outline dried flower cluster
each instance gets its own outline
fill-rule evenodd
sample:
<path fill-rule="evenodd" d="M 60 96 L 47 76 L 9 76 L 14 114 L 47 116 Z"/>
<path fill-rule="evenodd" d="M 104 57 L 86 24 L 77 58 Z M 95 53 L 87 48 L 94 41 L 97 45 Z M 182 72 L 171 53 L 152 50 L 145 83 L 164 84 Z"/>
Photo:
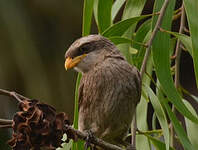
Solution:
<path fill-rule="evenodd" d="M 41 103 L 37 100 L 25 100 L 19 104 L 19 109 L 20 111 L 15 114 L 13 120 L 13 132 L 12 139 L 8 141 L 8 143 L 13 149 L 14 150 L 29 150 L 33 149 L 35 150 L 39 150 L 42 148 L 48 149 L 49 150 L 53 150 L 57 148 L 62 146 L 60 145 L 64 142 L 61 140 L 64 133 L 68 134 L 69 138 L 74 138 L 74 134 L 70 132 L 65 129 L 65 125 L 69 125 L 68 116 L 64 113 L 59 113 L 57 114 L 55 109 L 53 107 L 43 103 Z"/>

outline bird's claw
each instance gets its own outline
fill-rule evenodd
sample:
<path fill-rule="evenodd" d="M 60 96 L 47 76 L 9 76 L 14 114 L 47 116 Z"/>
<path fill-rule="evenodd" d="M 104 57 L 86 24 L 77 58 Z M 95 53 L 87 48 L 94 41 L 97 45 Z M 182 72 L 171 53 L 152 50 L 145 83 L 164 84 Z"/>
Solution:
<path fill-rule="evenodd" d="M 94 138 L 94 135 L 92 131 L 90 130 L 88 130 L 86 131 L 87 135 L 85 142 L 86 141 L 84 146 L 85 148 L 85 150 L 87 150 L 90 146 L 90 149 L 92 149 L 91 142 Z"/>

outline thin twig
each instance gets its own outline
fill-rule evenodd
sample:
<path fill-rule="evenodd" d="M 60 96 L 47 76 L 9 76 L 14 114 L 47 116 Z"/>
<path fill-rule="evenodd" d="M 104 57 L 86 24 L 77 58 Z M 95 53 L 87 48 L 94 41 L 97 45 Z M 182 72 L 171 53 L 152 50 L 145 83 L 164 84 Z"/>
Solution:
<path fill-rule="evenodd" d="M 149 40 L 147 45 L 149 46 L 147 47 L 143 62 L 140 72 L 141 77 L 142 77 L 146 69 L 146 66 L 148 59 L 149 56 L 151 51 L 151 46 L 154 39 L 161 25 L 165 12 L 169 2 L 169 0 L 165 0 L 165 1 L 160 11 L 160 14 L 157 21 L 151 36 L 150 40 Z"/>
<path fill-rule="evenodd" d="M 5 125 L 12 124 L 13 121 L 11 120 L 4 119 L 0 119 L 0 125 Z"/>
<path fill-rule="evenodd" d="M 179 82 L 179 68 L 180 64 L 181 48 L 181 43 L 179 39 L 177 41 L 176 48 L 175 57 L 176 55 L 175 63 L 175 67 L 176 65 L 175 70 L 175 87 L 178 88 L 180 83 Z M 181 21 L 180 26 L 179 33 L 182 34 L 184 29 L 185 23 L 185 13 L 184 6 L 182 6 L 182 10 Z"/>
<path fill-rule="evenodd" d="M 20 102 L 22 102 L 20 101 L 27 99 L 25 100 L 30 100 L 30 99 L 26 97 L 15 92 L 10 91 L 2 89 L 0 89 L 0 95 L 3 95 L 11 97 L 15 99 Z"/>
<path fill-rule="evenodd" d="M 12 125 L 8 124 L 10 125 L 0 125 L 0 128 L 12 128 Z"/>
<path fill-rule="evenodd" d="M 12 125 L 13 121 L 11 120 L 4 119 L 0 119 L 0 128 L 12 128 Z"/>
<path fill-rule="evenodd" d="M 176 89 L 178 89 L 180 85 L 179 77 L 180 73 L 180 64 L 181 48 L 181 43 L 179 39 L 177 39 L 177 41 L 175 53 L 175 85 Z M 183 33 L 185 25 L 185 15 L 184 4 L 182 4 L 182 9 L 181 18 L 179 32 L 181 34 Z M 174 134 L 175 136 L 174 128 L 171 122 L 171 129 L 170 127 L 171 135 L 172 135 L 171 138 L 171 146 L 174 147 L 175 143 Z M 172 109 L 172 111 L 175 112 L 175 108 L 173 104 Z"/>
<path fill-rule="evenodd" d="M 149 46 L 145 43 L 143 43 L 133 40 L 132 38 L 131 42 L 137 44 L 146 48 Z"/>
<path fill-rule="evenodd" d="M 136 135 L 137 127 L 137 123 L 136 110 L 135 112 L 132 123 L 131 130 L 132 137 L 131 140 L 131 144 L 134 148 L 136 145 Z"/>

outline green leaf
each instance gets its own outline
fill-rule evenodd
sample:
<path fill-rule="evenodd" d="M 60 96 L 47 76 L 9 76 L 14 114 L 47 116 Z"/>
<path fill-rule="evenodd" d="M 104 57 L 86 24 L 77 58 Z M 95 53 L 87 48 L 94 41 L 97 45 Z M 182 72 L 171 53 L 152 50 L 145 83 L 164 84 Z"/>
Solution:
<path fill-rule="evenodd" d="M 132 41 L 130 39 L 118 36 L 113 36 L 115 37 L 109 37 L 108 39 L 110 40 L 116 45 L 127 43 L 131 43 Z"/>
<path fill-rule="evenodd" d="M 74 108 L 75 106 L 74 111 L 74 116 L 73 127 L 76 129 L 78 129 L 78 97 L 79 95 L 78 90 L 80 82 L 81 76 L 81 75 L 82 74 L 78 73 L 76 84 L 75 93 L 75 104 Z M 73 140 L 73 144 L 72 149 L 73 150 L 83 149 L 83 145 L 82 142 L 78 141 L 79 142 L 74 142 Z"/>
<path fill-rule="evenodd" d="M 140 102 L 137 106 L 136 110 L 137 120 L 137 128 L 141 130 L 142 131 L 146 131 L 148 130 L 147 117 L 148 101 L 148 97 L 144 91 L 141 93 L 145 93 L 145 95 L 142 94 Z M 137 135 L 136 144 L 136 149 L 139 150 L 151 150 L 150 144 L 147 137 L 146 137 L 142 135 Z M 150 75 L 152 74 L 152 70 L 153 66 L 151 57 L 149 57 L 146 69 L 146 72 Z M 142 81 L 144 84 L 149 85 L 150 85 L 150 78 L 147 77 L 149 76 L 144 75 Z M 142 111 L 143 110 L 145 111 Z"/>
<path fill-rule="evenodd" d="M 110 26 L 111 26 L 112 22 L 111 19 L 111 12 L 113 1 L 114 0 L 99 0 L 98 3 L 98 24 L 99 32 L 101 33 Z"/>
<path fill-rule="evenodd" d="M 198 123 L 198 119 L 190 112 L 184 104 L 179 94 L 174 85 L 170 69 L 171 68 L 170 61 L 170 44 L 171 46 L 170 39 L 170 35 L 162 33 L 163 32 L 158 32 L 154 40 L 153 41 L 152 48 L 154 64 L 156 72 L 156 74 L 163 89 L 168 98 L 174 105 L 177 109 L 182 114 L 187 117 L 194 122 Z M 170 1 L 170 2 L 163 20 L 161 27 L 166 30 L 170 30 L 172 21 L 173 10 L 174 8 L 175 0 Z M 158 0 L 155 6 L 156 6 L 155 11 L 159 11 L 161 7 L 164 0 Z M 153 24 L 154 25 L 155 25 L 157 17 L 154 17 Z"/>
<path fill-rule="evenodd" d="M 82 32 L 82 36 L 85 36 L 90 34 L 91 24 L 93 9 L 94 1 L 92 0 L 84 0 L 83 15 L 83 23 L 82 28 L 83 28 Z M 77 82 L 76 80 L 75 97 L 75 103 L 74 114 L 73 127 L 76 129 L 78 129 L 78 97 L 79 95 L 78 90 L 80 82 L 81 76 L 80 72 L 79 74 L 78 72 Z M 72 150 L 75 150 L 84 149 L 84 145 L 82 141 L 74 142 L 73 140 L 72 145 Z"/>
<path fill-rule="evenodd" d="M 137 55 L 135 56 L 137 57 L 133 57 L 134 61 L 134 63 L 138 69 L 140 69 L 142 64 L 142 62 L 144 58 L 146 48 L 145 47 L 141 47 L 140 50 L 139 50 Z M 147 33 L 143 41 L 143 43 L 145 43 L 150 39 L 151 35 L 151 30 L 148 32 Z"/>
<path fill-rule="evenodd" d="M 157 96 L 156 96 L 152 90 L 148 85 L 144 85 L 143 87 L 147 92 L 150 98 L 151 103 L 154 109 L 155 113 L 156 114 L 160 124 L 161 128 L 162 128 L 165 141 L 166 146 L 166 150 L 170 149 L 169 148 L 170 141 L 169 136 L 169 130 L 168 123 L 166 117 L 166 115 L 163 108 L 160 103 Z"/>
<path fill-rule="evenodd" d="M 151 28 L 151 19 L 149 19 L 146 21 L 140 26 L 135 34 L 134 38 L 133 38 L 135 41 L 143 43 L 145 41 L 142 41 L 146 38 L 145 37 L 150 30 Z M 141 47 L 139 44 L 133 43 L 133 47 L 137 49 L 140 49 Z"/>
<path fill-rule="evenodd" d="M 184 4 L 187 16 L 188 23 L 189 25 L 190 33 L 192 40 L 192 45 L 193 49 L 192 54 L 194 66 L 195 75 L 197 86 L 198 89 L 198 44 L 197 40 L 198 34 L 198 27 L 197 16 L 196 16 L 198 8 L 198 1 L 196 0 L 184 0 Z"/>
<path fill-rule="evenodd" d="M 125 2 L 125 0 L 116 0 L 113 5 L 112 8 L 112 21 L 113 21 L 121 8 Z"/>
<path fill-rule="evenodd" d="M 82 31 L 82 35 L 85 36 L 89 34 L 90 32 L 91 26 L 92 16 L 93 8 L 94 0 L 84 0 L 83 16 L 83 22 Z"/>
<path fill-rule="evenodd" d="M 142 96 L 140 102 L 137 106 L 136 110 L 137 118 L 137 125 L 138 129 L 142 131 L 146 131 L 148 130 L 147 119 L 147 112 L 148 104 L 146 99 Z M 150 148 L 148 138 L 143 135 L 136 135 L 136 149 L 139 150 L 150 150 Z M 144 111 L 141 110 L 145 109 L 144 110 Z"/>
<path fill-rule="evenodd" d="M 187 134 L 192 144 L 194 149 L 197 149 L 198 145 L 198 140 L 197 135 L 198 129 L 198 125 L 192 122 L 192 121 L 185 117 L 185 121 L 186 125 Z M 189 102 L 186 100 L 184 100 L 184 102 L 187 108 L 196 116 L 197 116 L 196 112 Z"/>
<path fill-rule="evenodd" d="M 150 15 L 145 15 L 137 17 L 135 17 L 128 19 L 118 22 L 105 30 L 102 34 L 103 36 L 107 37 L 118 36 L 122 36 L 131 26 L 132 25 L 143 19 L 147 17 L 152 16 L 152 14 Z"/>
<path fill-rule="evenodd" d="M 75 104 L 74 108 L 75 106 L 74 111 L 74 118 L 73 125 L 75 129 L 78 129 L 78 97 L 79 95 L 78 90 L 80 82 L 81 76 L 82 76 L 79 72 L 78 74 L 76 83 L 75 94 Z"/>
<path fill-rule="evenodd" d="M 179 140 L 180 140 L 182 145 L 183 145 L 184 149 L 189 150 L 196 150 L 194 149 L 193 148 L 193 147 L 188 138 L 185 131 L 178 120 L 174 113 L 172 111 L 169 105 L 168 106 L 168 101 L 164 99 L 161 100 L 161 101 L 164 105 L 168 114 L 168 115 L 171 120 L 174 127 L 175 131 L 178 136 Z"/>
<path fill-rule="evenodd" d="M 188 91 L 182 87 L 181 88 L 182 92 L 183 92 L 192 98 L 198 103 L 198 97 L 192 94 Z"/>
<path fill-rule="evenodd" d="M 98 27 L 98 4 L 99 0 L 93 0 L 94 2 L 93 10 L 94 14 L 95 21 Z"/>
<path fill-rule="evenodd" d="M 153 136 L 145 135 L 150 139 L 148 140 L 152 140 L 151 141 L 157 150 L 167 150 L 166 147 L 166 145 L 164 143 L 157 139 L 152 137 Z M 171 147 L 169 147 L 169 150 L 176 150 Z"/>
<path fill-rule="evenodd" d="M 189 140 L 184 129 L 181 124 L 178 120 L 174 113 L 173 114 L 172 110 L 169 105 L 168 102 L 167 98 L 164 97 L 164 93 L 161 87 L 161 85 L 158 79 L 157 83 L 157 87 L 158 87 L 156 90 L 158 98 L 160 102 L 166 110 L 167 113 L 171 121 L 171 122 L 173 125 L 175 131 L 181 144 L 183 145 L 184 149 L 189 150 L 193 150 L 192 147 L 192 145 Z"/>
<path fill-rule="evenodd" d="M 133 17 L 137 17 L 140 16 L 146 0 L 127 0 L 125 6 L 122 17 L 122 20 L 125 20 Z M 122 53 L 126 57 L 127 61 L 131 64 L 133 64 L 133 60 L 131 54 L 129 53 L 129 49 L 131 45 L 129 44 L 121 44 L 123 45 L 119 45 L 118 47 Z M 133 24 L 122 34 L 122 35 L 127 38 L 132 39 L 132 36 L 135 30 L 137 22 Z"/>
<path fill-rule="evenodd" d="M 124 10 L 122 19 L 124 19 L 124 20 L 129 18 L 139 16 L 141 13 L 144 7 L 146 0 L 127 0 Z"/>
<path fill-rule="evenodd" d="M 136 33 L 135 32 L 134 40 L 141 43 L 148 43 L 146 42 L 150 39 L 151 31 L 151 19 L 149 19 L 143 23 L 138 29 Z M 132 43 L 133 47 L 137 49 L 138 49 L 138 54 L 136 55 L 132 55 L 132 58 L 134 63 L 138 68 L 139 70 L 141 67 L 141 66 L 145 53 L 146 47 L 145 47 L 138 45 L 140 44 Z"/>
<path fill-rule="evenodd" d="M 192 47 L 192 42 L 191 37 L 184 34 L 181 34 L 176 32 L 166 31 L 166 30 L 163 32 L 168 33 L 174 36 L 180 40 L 191 55 L 192 57 L 192 52 L 193 48 Z"/>

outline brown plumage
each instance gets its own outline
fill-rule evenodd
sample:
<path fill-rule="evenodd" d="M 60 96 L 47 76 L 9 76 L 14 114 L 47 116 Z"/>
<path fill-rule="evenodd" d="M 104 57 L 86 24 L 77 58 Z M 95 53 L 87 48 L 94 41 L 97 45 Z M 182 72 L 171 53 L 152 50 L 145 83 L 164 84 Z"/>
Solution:
<path fill-rule="evenodd" d="M 129 129 L 136 106 L 140 99 L 141 93 L 141 81 L 139 73 L 137 69 L 126 61 L 124 57 L 119 51 L 114 44 L 107 39 L 99 35 L 89 35 L 89 36 L 80 38 L 73 43 L 68 50 L 65 55 L 66 59 L 65 65 L 66 69 L 75 67 L 74 68 L 78 71 L 82 73 L 82 78 L 80 82 L 79 93 L 79 122 L 78 120 L 79 130 L 82 131 L 91 130 L 94 134 L 96 136 L 110 143 L 118 145 L 122 144 L 122 141 Z"/>

